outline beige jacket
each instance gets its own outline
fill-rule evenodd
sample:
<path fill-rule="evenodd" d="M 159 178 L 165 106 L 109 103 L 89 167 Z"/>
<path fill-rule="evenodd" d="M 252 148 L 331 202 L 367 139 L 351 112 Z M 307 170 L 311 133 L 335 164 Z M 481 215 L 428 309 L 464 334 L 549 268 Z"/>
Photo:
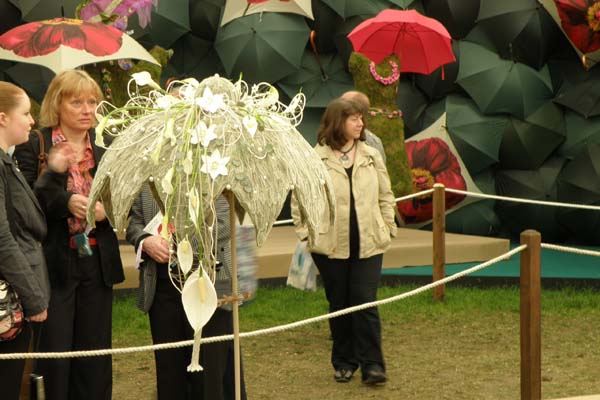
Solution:
<path fill-rule="evenodd" d="M 360 247 L 359 257 L 364 258 L 383 253 L 388 247 L 392 237 L 396 237 L 396 227 L 394 219 L 394 199 L 387 170 L 378 151 L 359 140 L 357 145 L 352 176 L 352 186 L 359 229 Z M 329 213 L 327 209 L 319 226 L 319 233 L 314 243 L 309 243 L 310 251 L 326 255 L 330 258 L 343 259 L 348 258 L 350 253 L 349 244 L 350 193 L 349 178 L 340 161 L 329 146 L 322 146 L 317 144 L 315 148 L 329 172 L 333 185 L 336 202 L 336 220 L 333 226 L 329 226 Z M 306 239 L 308 235 L 307 227 L 302 224 L 296 200 L 292 196 L 292 215 L 298 237 L 302 240 Z"/>

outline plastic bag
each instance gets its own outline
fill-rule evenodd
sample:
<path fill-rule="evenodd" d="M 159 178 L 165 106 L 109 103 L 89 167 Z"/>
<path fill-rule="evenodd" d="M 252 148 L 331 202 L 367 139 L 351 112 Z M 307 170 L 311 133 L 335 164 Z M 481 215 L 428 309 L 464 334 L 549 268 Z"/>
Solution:
<path fill-rule="evenodd" d="M 293 254 L 287 280 L 287 285 L 301 290 L 312 291 L 316 291 L 316 274 L 317 270 L 313 260 L 308 250 L 306 241 L 299 241 Z"/>

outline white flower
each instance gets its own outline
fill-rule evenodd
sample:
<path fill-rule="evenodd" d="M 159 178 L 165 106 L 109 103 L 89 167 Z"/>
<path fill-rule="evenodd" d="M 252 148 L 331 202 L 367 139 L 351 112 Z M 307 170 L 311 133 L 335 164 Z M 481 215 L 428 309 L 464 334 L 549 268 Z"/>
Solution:
<path fill-rule="evenodd" d="M 221 157 L 219 150 L 215 150 L 210 156 L 202 156 L 202 160 L 203 164 L 201 168 L 201 171 L 209 175 L 214 180 L 220 175 L 228 175 L 228 170 L 226 165 L 231 157 Z"/>
<path fill-rule="evenodd" d="M 174 118 L 171 118 L 167 121 L 164 132 L 164 137 L 168 139 L 170 139 L 171 145 L 174 146 L 176 142 L 176 137 L 174 133 L 174 128 L 175 122 Z"/>
<path fill-rule="evenodd" d="M 184 274 L 187 274 L 191 270 L 193 263 L 193 252 L 192 247 L 190 243 L 186 236 L 186 238 L 178 243 L 177 248 L 177 257 L 180 267 Z"/>
<path fill-rule="evenodd" d="M 160 89 L 160 86 L 155 82 L 153 80 L 149 72 L 145 71 L 144 71 L 132 74 L 132 77 L 135 82 L 138 86 L 145 86 L 147 85 Z"/>
<path fill-rule="evenodd" d="M 210 113 L 214 113 L 220 109 L 224 107 L 223 95 L 219 94 L 213 95 L 212 91 L 207 86 L 204 90 L 202 97 L 196 98 L 196 104 L 206 111 Z"/>
<path fill-rule="evenodd" d="M 191 220 L 195 227 L 198 228 L 198 218 L 200 205 L 198 192 L 196 188 L 194 187 L 190 190 L 188 200 L 189 200 L 188 205 Z"/>
<path fill-rule="evenodd" d="M 164 95 L 166 96 L 161 96 L 157 98 L 155 102 L 157 107 L 163 109 L 167 109 L 172 105 L 178 101 L 174 96 L 168 95 Z"/>
<path fill-rule="evenodd" d="M 192 78 L 188 78 L 182 81 L 185 83 L 178 91 L 180 97 L 187 101 L 191 101 L 194 99 L 199 83 L 196 79 Z"/>
<path fill-rule="evenodd" d="M 172 184 L 172 180 L 174 172 L 174 168 L 172 166 L 167 172 L 163 178 L 161 182 L 162 187 L 164 192 L 168 195 L 172 194 L 174 189 Z"/>
<path fill-rule="evenodd" d="M 192 150 L 188 150 L 186 157 L 182 162 L 183 166 L 184 173 L 187 175 L 191 175 L 193 170 L 193 160 L 192 158 L 193 154 Z"/>
<path fill-rule="evenodd" d="M 253 117 L 248 115 L 243 117 L 242 123 L 244 127 L 251 137 L 254 138 L 254 136 L 258 127 L 258 123 L 256 119 L 256 118 Z"/>
<path fill-rule="evenodd" d="M 204 121 L 200 121 L 197 127 L 192 130 L 191 135 L 190 143 L 195 144 L 201 143 L 203 147 L 207 148 L 212 140 L 218 138 L 214 131 L 216 126 L 214 125 L 207 126 Z"/>

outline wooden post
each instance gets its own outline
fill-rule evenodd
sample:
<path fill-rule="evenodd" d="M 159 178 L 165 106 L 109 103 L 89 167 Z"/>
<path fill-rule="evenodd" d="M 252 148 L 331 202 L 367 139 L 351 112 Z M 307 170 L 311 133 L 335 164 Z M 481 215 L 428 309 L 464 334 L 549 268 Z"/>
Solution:
<path fill-rule="evenodd" d="M 443 279 L 445 275 L 445 190 L 444 184 L 434 183 L 433 204 L 433 262 L 432 266 L 433 272 L 433 282 Z M 434 288 L 433 293 L 433 299 L 443 301 L 445 297 L 445 285 L 441 285 Z"/>
<path fill-rule="evenodd" d="M 239 328 L 239 317 L 238 290 L 237 258 L 236 237 L 236 225 L 235 202 L 235 197 L 233 191 L 228 191 L 227 196 L 229 204 L 230 214 L 230 226 L 231 248 L 232 278 L 232 297 L 234 298 L 233 305 L 233 323 L 234 345 L 234 363 L 235 369 L 234 373 L 235 381 L 235 400 L 241 400 L 241 366 Z"/>
<path fill-rule="evenodd" d="M 539 232 L 532 230 L 527 230 L 521 233 L 520 240 L 521 244 L 527 245 L 527 249 L 520 253 L 520 324 L 521 368 L 521 400 L 541 400 L 541 394 L 541 236 Z"/>

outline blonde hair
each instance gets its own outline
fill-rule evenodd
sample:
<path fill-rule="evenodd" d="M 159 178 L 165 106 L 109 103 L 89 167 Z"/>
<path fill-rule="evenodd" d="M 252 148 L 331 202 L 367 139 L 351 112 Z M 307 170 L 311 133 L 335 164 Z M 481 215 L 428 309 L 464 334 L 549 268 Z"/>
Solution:
<path fill-rule="evenodd" d="M 54 77 L 50 84 L 42 102 L 40 111 L 39 124 L 43 127 L 55 127 L 59 125 L 60 121 L 60 106 L 63 98 L 79 95 L 83 93 L 91 93 L 99 103 L 103 98 L 102 91 L 96 82 L 87 72 L 80 70 L 66 70 Z"/>
<path fill-rule="evenodd" d="M 3 81 L 0 81 L 0 112 L 7 113 L 16 108 L 19 103 L 19 97 L 27 96 L 24 90 L 17 86 L 11 83 Z"/>

